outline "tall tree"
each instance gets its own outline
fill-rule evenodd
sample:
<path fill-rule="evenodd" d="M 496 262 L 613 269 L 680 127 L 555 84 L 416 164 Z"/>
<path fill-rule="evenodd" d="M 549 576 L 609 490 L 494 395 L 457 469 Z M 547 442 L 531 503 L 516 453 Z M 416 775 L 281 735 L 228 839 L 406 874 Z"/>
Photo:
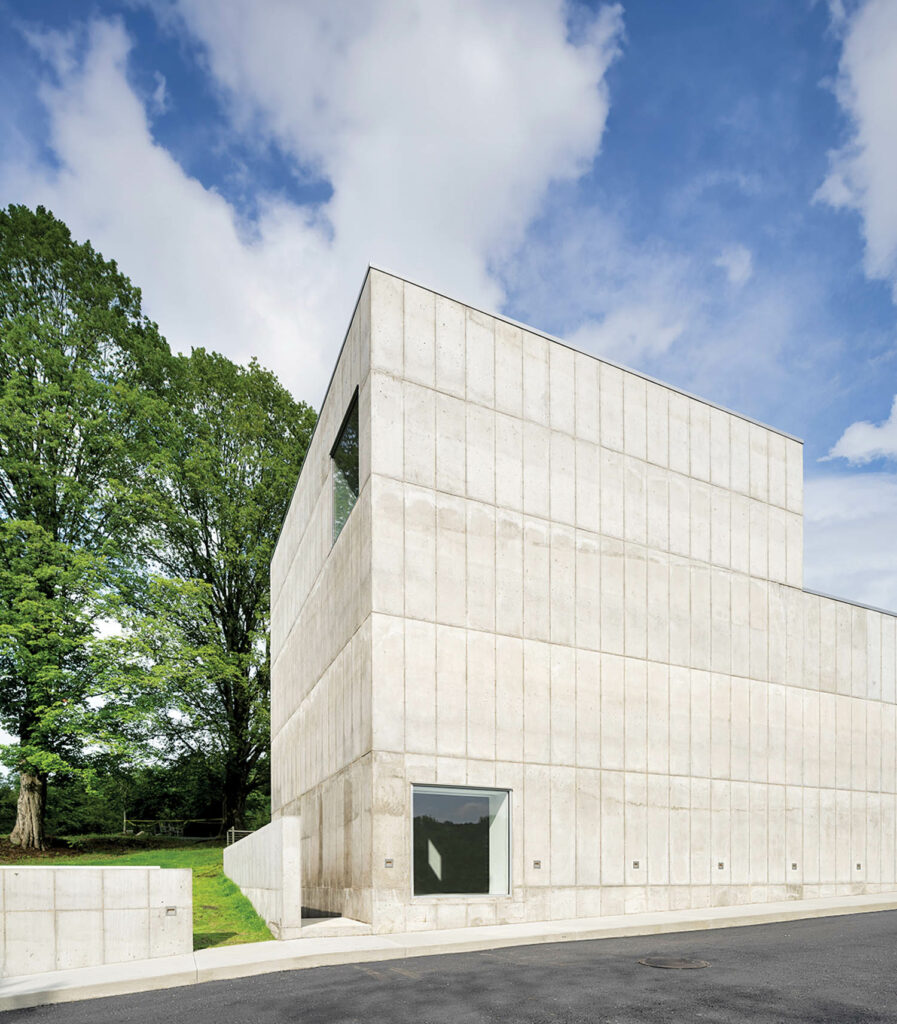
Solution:
<path fill-rule="evenodd" d="M 161 373 L 169 354 L 155 327 L 142 313 L 140 290 L 87 243 L 75 243 L 67 227 L 42 207 L 11 206 L 0 213 L 0 724 L 19 741 L 0 748 L 4 762 L 19 774 L 18 814 L 11 840 L 27 848 L 43 847 L 45 793 L 54 773 L 83 767 L 103 732 L 102 720 L 115 701 L 97 690 L 96 657 L 97 627 L 105 598 L 126 567 L 132 522 L 129 497 L 139 489 L 147 445 L 147 378 Z"/>
<path fill-rule="evenodd" d="M 161 709 L 159 728 L 175 756 L 204 751 L 214 761 L 222 785 L 221 805 L 224 828 L 243 823 L 247 796 L 265 781 L 269 743 L 269 562 L 317 419 L 313 409 L 298 401 L 254 361 L 242 368 L 222 356 L 201 350 L 174 360 L 168 386 L 177 414 L 164 417 L 156 424 L 159 447 L 154 469 L 146 539 L 160 576 L 151 583 L 142 612 L 129 618 L 129 633 L 140 642 L 158 685 Z"/>

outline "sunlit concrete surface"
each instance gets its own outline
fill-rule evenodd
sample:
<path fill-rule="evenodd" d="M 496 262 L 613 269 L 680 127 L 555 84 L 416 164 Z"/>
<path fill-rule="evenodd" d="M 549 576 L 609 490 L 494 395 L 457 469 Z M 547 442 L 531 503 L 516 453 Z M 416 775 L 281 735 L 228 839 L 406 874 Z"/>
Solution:
<path fill-rule="evenodd" d="M 380 933 L 636 914 L 894 891 L 896 793 L 895 616 L 802 590 L 802 445 L 781 432 L 374 268 L 365 280 L 272 563 L 272 813 L 301 815 L 303 903 L 364 922 Z M 494 787 L 511 793 L 510 884 L 507 895 L 413 896 L 412 888 L 411 784 Z M 331 450 L 356 388 L 359 396 L 360 497 L 333 544 Z"/>
<path fill-rule="evenodd" d="M 190 870 L 150 867 L 0 866 L 0 908 L 2 912 L 0 975 L 8 977 L 171 956 L 192 951 L 192 894 Z"/>
<path fill-rule="evenodd" d="M 301 925 L 300 824 L 298 818 L 286 815 L 276 819 L 266 826 L 224 849 L 223 854 L 223 873 L 238 885 L 277 939 L 298 937 Z"/>

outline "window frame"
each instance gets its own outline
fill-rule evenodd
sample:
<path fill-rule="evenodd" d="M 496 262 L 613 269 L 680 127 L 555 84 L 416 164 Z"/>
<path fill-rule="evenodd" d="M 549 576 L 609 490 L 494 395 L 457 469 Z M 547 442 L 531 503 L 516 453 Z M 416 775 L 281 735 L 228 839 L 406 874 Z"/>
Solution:
<path fill-rule="evenodd" d="M 412 901 L 456 900 L 475 901 L 493 901 L 511 898 L 513 891 L 513 812 L 512 789 L 498 786 L 491 787 L 427 782 L 411 782 L 410 787 L 410 798 L 409 813 L 410 825 L 408 839 L 410 897 Z M 507 813 L 507 887 L 505 891 L 493 893 L 416 893 L 414 883 L 414 794 L 416 789 L 435 790 L 446 793 L 489 795 L 504 794 Z"/>
<path fill-rule="evenodd" d="M 331 548 L 334 546 L 349 520 L 360 495 L 361 486 L 360 473 L 360 452 L 361 440 L 359 423 L 358 439 L 359 487 L 352 506 L 338 532 L 336 532 L 335 509 L 337 480 L 336 475 L 337 466 L 335 456 L 346 428 L 353 414 L 358 411 L 359 389 L 357 385 L 354 389 L 346 410 L 336 434 L 336 438 L 332 445 L 329 453 L 331 489 Z"/>

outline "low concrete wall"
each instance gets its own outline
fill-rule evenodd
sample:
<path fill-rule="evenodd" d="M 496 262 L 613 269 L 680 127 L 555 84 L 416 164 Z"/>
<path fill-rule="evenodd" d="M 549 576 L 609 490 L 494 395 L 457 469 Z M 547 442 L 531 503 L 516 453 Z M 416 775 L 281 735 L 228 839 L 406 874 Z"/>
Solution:
<path fill-rule="evenodd" d="M 300 819 L 296 816 L 283 816 L 224 850 L 224 873 L 238 885 L 264 920 L 276 938 L 285 939 L 299 937 L 301 922 Z"/>
<path fill-rule="evenodd" d="M 188 869 L 163 869 L 155 867 L 0 866 L 0 976 L 15 976 L 165 956 L 192 952 L 192 872 Z"/>

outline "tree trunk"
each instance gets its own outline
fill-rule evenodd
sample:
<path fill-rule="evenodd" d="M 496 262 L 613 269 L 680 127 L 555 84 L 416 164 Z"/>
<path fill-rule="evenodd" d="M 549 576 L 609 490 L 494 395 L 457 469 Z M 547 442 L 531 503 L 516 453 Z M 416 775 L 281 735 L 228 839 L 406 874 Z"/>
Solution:
<path fill-rule="evenodd" d="M 17 816 L 15 826 L 9 838 L 12 844 L 21 846 L 25 850 L 46 850 L 46 843 L 44 831 L 44 820 L 47 786 L 46 776 L 40 773 L 21 771 L 20 776 L 20 786 L 17 807 Z"/>
<path fill-rule="evenodd" d="M 222 795 L 222 834 L 232 827 L 243 828 L 245 823 L 245 811 L 248 787 L 245 767 L 241 765 L 228 765 L 225 770 Z"/>

